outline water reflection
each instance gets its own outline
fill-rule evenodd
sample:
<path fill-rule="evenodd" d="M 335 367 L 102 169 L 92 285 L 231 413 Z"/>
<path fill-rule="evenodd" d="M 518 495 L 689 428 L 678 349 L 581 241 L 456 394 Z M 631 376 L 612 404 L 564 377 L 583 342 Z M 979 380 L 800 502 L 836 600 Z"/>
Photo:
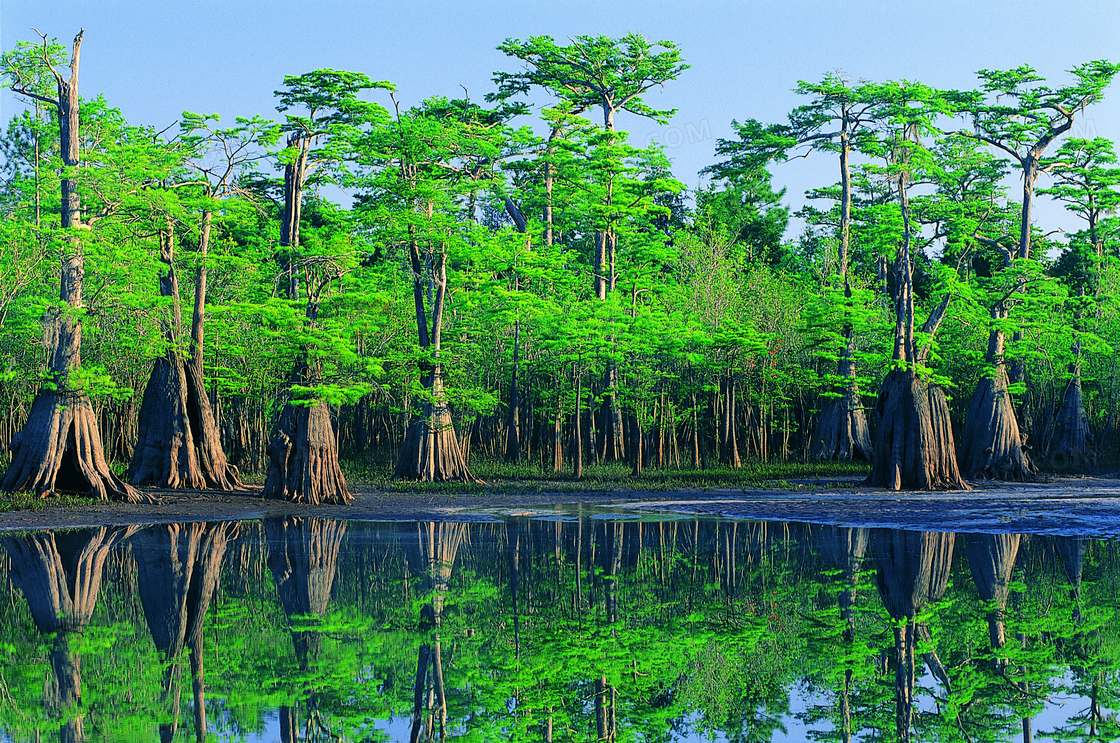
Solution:
<path fill-rule="evenodd" d="M 1120 705 L 1119 569 L 1113 544 L 1081 538 L 901 531 L 756 522 L 511 519 L 493 523 L 349 523 L 318 518 L 277 518 L 262 522 L 159 525 L 5 536 L 0 580 L 10 584 L 11 601 L 0 604 L 0 739 L 57 740 L 519 740 L 800 740 L 1112 740 L 1120 737 L 1115 711 Z M 182 698 L 188 668 L 192 693 Z"/>

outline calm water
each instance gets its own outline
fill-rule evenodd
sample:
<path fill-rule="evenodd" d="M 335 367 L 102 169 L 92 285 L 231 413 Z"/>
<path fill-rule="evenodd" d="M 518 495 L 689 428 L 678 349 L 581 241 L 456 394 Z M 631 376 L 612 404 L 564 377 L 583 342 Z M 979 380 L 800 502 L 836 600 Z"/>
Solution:
<path fill-rule="evenodd" d="M 1114 542 L 1071 537 L 957 534 L 711 520 L 619 521 L 583 515 L 557 519 L 510 518 L 503 521 L 384 523 L 297 519 L 112 528 L 4 536 L 0 563 L 0 739 L 13 741 L 296 740 L 646 741 L 911 740 L 933 741 L 1108 740 L 1120 739 L 1120 571 Z"/>

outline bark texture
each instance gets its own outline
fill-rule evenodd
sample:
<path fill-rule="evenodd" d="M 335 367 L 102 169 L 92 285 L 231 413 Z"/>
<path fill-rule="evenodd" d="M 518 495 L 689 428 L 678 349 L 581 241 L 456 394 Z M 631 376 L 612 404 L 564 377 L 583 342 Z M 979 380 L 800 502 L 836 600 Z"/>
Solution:
<path fill-rule="evenodd" d="M 999 480 L 1026 481 L 1033 479 L 1035 470 L 1026 453 L 1008 389 L 1008 377 L 1005 367 L 999 365 L 994 376 L 980 380 L 970 401 L 961 446 L 962 464 L 966 478 Z"/>
<path fill-rule="evenodd" d="M 195 314 L 191 336 L 192 355 L 184 360 L 178 346 L 184 335 L 178 279 L 174 264 L 174 224 L 161 233 L 161 260 L 167 267 L 167 273 L 160 275 L 160 295 L 171 298 L 172 318 L 166 329 L 167 353 L 155 362 L 143 398 L 138 418 L 138 436 L 129 470 L 129 478 L 135 486 L 152 485 L 164 488 L 177 488 L 234 490 L 242 487 L 238 470 L 227 462 L 204 384 L 202 344 L 206 281 L 205 269 L 200 265 L 195 292 Z M 208 221 L 203 228 L 204 239 L 200 252 L 204 260 L 209 229 Z"/>
<path fill-rule="evenodd" d="M 1070 370 L 1073 376 L 1067 386 L 1055 422 L 1055 435 L 1049 448 L 1048 463 L 1055 470 L 1064 471 L 1071 466 L 1078 467 L 1096 464 L 1097 456 L 1093 446 L 1093 437 L 1084 408 L 1084 400 L 1079 365 L 1074 363 Z"/>
<path fill-rule="evenodd" d="M 855 380 L 855 363 L 846 356 L 839 360 L 837 374 L 849 380 L 834 391 L 841 396 L 828 398 L 822 408 L 810 446 L 810 458 L 823 460 L 852 461 L 856 460 L 873 461 L 874 452 L 871 437 L 858 386 Z"/>
<path fill-rule="evenodd" d="M 327 404 L 320 398 L 308 404 L 297 405 L 289 401 L 281 412 L 271 442 L 268 447 L 269 469 L 263 493 L 265 498 L 275 498 L 314 505 L 325 504 L 344 505 L 353 501 L 339 465 L 337 443 Z"/>
<path fill-rule="evenodd" d="M 427 481 L 461 481 L 478 482 L 477 478 L 471 473 L 462 454 L 451 416 L 438 368 L 432 372 L 434 377 L 430 383 L 430 398 L 422 402 L 419 411 L 410 421 L 393 476 L 400 479 Z"/>
<path fill-rule="evenodd" d="M 894 490 L 907 489 L 935 490 L 968 489 L 958 470 L 948 405 L 944 393 L 906 370 L 897 369 L 890 371 L 884 380 L 876 408 L 880 420 L 875 443 L 875 461 L 865 484 Z"/>
<path fill-rule="evenodd" d="M 83 303 L 84 255 L 82 241 L 75 233 L 61 259 L 60 308 L 50 309 L 44 319 L 44 343 L 51 352 L 48 367 L 50 382 L 39 389 L 23 430 L 11 440 L 11 462 L 0 485 L 0 492 L 30 491 L 43 496 L 55 490 L 131 502 L 148 502 L 152 500 L 114 476 L 105 460 L 97 420 L 82 384 L 71 376 L 81 368 L 81 318 Z M 13 88 L 54 107 L 58 113 L 60 150 L 67 174 L 61 180 L 61 227 L 65 230 L 88 229 L 81 216 L 81 199 L 76 176 L 80 161 L 80 99 L 78 93 L 79 58 L 84 29 L 74 39 L 68 80 L 48 64 L 57 85 L 57 98 L 46 97 L 27 87 L 22 79 L 14 81 Z M 43 36 L 45 63 L 47 39 Z"/>
<path fill-rule="evenodd" d="M 52 492 L 73 493 L 92 496 L 104 500 L 151 503 L 155 500 L 135 489 L 113 474 L 104 456 L 96 416 L 88 397 L 85 393 L 42 388 L 36 396 L 23 429 L 13 437 L 10 448 L 12 460 L 0 485 L 1 492 L 29 491 L 44 497 Z"/>

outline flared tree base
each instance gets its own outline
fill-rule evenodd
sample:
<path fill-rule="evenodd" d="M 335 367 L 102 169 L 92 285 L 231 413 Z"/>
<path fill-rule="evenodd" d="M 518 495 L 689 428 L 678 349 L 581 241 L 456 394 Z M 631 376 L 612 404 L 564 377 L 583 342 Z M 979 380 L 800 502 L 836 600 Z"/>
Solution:
<path fill-rule="evenodd" d="M 897 369 L 890 372 L 884 380 L 877 405 L 879 425 L 875 443 L 875 455 L 872 470 L 864 484 L 896 490 L 934 490 L 969 489 L 958 470 L 947 400 L 940 389 L 928 384 L 906 370 Z"/>
<path fill-rule="evenodd" d="M 274 498 L 315 505 L 323 504 L 344 505 L 352 501 L 339 465 L 337 445 L 327 405 L 323 400 L 316 400 L 310 405 L 287 404 L 281 414 L 274 437 L 268 447 L 269 467 L 263 494 L 265 498 Z"/>
<path fill-rule="evenodd" d="M 117 500 L 136 503 L 155 503 L 156 499 L 140 492 L 114 475 L 104 457 L 96 415 L 86 394 L 42 389 L 35 398 L 25 426 L 11 441 L 12 460 L 0 485 L 0 492 L 31 492 L 43 497 L 53 492 L 78 494 L 105 500 Z"/>
<path fill-rule="evenodd" d="M 1064 471 L 1072 467 L 1077 468 L 1095 465 L 1098 460 L 1098 455 L 1092 444 L 1093 437 L 1084 410 L 1083 392 L 1079 373 L 1075 374 L 1068 385 L 1056 418 L 1056 433 L 1050 445 L 1046 463 L 1053 470 Z"/>
<path fill-rule="evenodd" d="M 138 439 L 129 471 L 129 480 L 136 486 L 151 485 L 163 488 L 181 488 L 235 490 L 243 487 L 237 469 L 228 464 L 220 445 L 219 435 L 202 383 L 192 371 L 192 367 L 173 353 L 156 361 L 145 391 L 138 418 Z"/>
<path fill-rule="evenodd" d="M 874 450 L 865 413 L 861 405 L 858 389 L 853 382 L 841 397 L 829 398 L 822 409 L 810 446 L 810 458 L 825 461 L 873 461 Z"/>
<path fill-rule="evenodd" d="M 442 413 L 426 411 L 426 415 L 414 417 L 410 422 L 393 476 L 398 479 L 434 482 L 482 482 L 471 473 L 461 452 L 449 413 L 443 408 Z"/>
<path fill-rule="evenodd" d="M 994 377 L 981 379 L 970 402 L 961 447 L 961 457 L 964 474 L 968 479 L 987 479 L 1005 481 L 1030 481 L 1036 479 L 1035 469 L 1025 451 L 1018 424 L 1012 407 L 1006 372 L 1001 366 Z"/>

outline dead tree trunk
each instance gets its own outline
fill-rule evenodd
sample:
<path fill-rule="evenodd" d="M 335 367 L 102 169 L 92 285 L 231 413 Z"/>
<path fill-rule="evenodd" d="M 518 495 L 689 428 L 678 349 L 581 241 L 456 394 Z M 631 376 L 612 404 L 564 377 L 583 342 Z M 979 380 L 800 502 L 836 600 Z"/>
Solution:
<path fill-rule="evenodd" d="M 97 420 L 85 389 L 74 376 L 80 369 L 84 268 L 83 240 L 77 231 L 91 227 L 83 222 L 76 175 L 80 160 L 78 74 L 82 31 L 74 39 L 68 80 L 51 66 L 44 36 L 43 63 L 57 82 L 57 98 L 46 98 L 16 81 L 12 89 L 57 108 L 62 158 L 66 171 L 61 181 L 61 227 L 72 232 L 62 259 L 60 287 L 61 307 L 49 309 L 44 319 L 44 341 L 51 354 L 48 366 L 49 382 L 37 394 L 24 427 L 10 442 L 11 462 L 0 485 L 0 492 L 30 491 L 43 496 L 51 492 L 74 492 L 99 498 L 149 503 L 151 499 L 114 476 L 105 460 Z"/>

